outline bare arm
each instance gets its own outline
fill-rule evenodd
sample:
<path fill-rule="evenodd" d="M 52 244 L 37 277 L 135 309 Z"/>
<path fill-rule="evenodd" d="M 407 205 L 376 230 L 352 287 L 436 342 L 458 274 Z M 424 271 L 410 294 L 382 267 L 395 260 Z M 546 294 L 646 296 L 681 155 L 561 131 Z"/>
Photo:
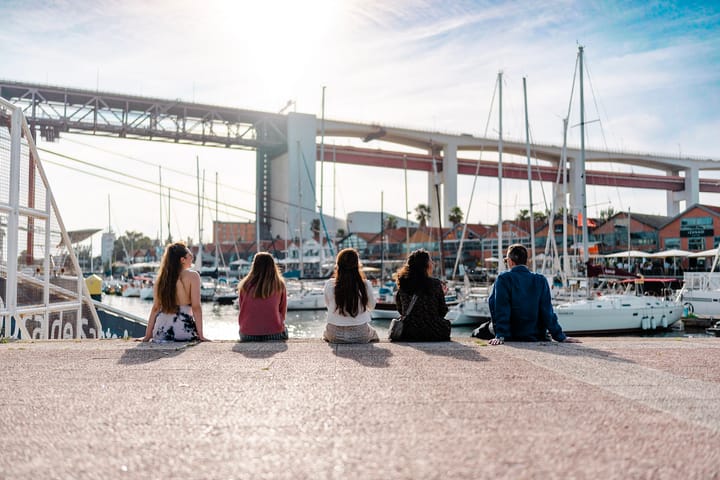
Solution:
<path fill-rule="evenodd" d="M 365 283 L 368 297 L 368 301 L 367 310 L 369 311 L 374 309 L 376 305 L 377 299 L 376 299 L 372 285 L 368 280 L 365 280 Z"/>
<path fill-rule="evenodd" d="M 159 296 L 157 290 L 157 285 L 154 288 L 154 300 L 153 305 L 150 312 L 147 324 L 145 336 L 140 340 L 144 342 L 148 342 L 152 339 L 153 335 L 155 320 L 160 310 Z"/>
<path fill-rule="evenodd" d="M 199 274 L 193 271 L 188 271 L 189 275 L 188 275 L 190 282 L 190 300 L 191 308 L 196 325 L 198 337 L 200 341 L 208 341 L 203 332 L 203 320 L 200 296 L 200 290 L 201 280 Z"/>

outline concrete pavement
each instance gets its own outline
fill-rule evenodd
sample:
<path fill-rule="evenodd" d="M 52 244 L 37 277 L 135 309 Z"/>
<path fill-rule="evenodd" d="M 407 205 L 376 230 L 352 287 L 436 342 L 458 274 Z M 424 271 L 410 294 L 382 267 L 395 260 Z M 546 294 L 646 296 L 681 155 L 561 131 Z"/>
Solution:
<path fill-rule="evenodd" d="M 584 338 L 582 344 L 532 343 L 491 347 L 473 339 L 433 344 L 329 345 L 319 340 L 258 344 L 215 342 L 195 345 L 147 344 L 121 340 L 15 341 L 0 345 L 0 479 L 79 478 L 299 479 L 390 478 L 720 478 L 720 338 L 623 338 Z"/>

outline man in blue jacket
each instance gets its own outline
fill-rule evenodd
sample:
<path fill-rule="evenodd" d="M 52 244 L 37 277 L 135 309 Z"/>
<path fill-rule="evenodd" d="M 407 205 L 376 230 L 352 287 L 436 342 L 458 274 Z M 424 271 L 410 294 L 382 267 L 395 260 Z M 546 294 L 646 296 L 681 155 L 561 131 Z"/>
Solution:
<path fill-rule="evenodd" d="M 498 275 L 491 295 L 488 299 L 495 337 L 487 342 L 492 345 L 502 344 L 506 341 L 546 341 L 548 331 L 553 339 L 559 342 L 576 343 L 580 340 L 565 336 L 553 310 L 548 282 L 544 276 L 531 272 L 526 266 L 528 255 L 527 250 L 522 244 L 509 245 L 505 260 L 508 270 Z"/>

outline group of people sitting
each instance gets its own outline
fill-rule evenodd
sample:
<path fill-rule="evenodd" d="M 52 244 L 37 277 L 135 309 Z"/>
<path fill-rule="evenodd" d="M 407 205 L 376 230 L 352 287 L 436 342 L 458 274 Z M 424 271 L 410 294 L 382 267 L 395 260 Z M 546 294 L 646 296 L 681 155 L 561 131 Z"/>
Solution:
<path fill-rule="evenodd" d="M 490 300 L 493 337 L 489 343 L 496 346 L 510 340 L 527 341 L 545 340 L 548 330 L 555 341 L 577 341 L 564 335 L 550 304 L 549 287 L 545 278 L 529 271 L 526 266 L 527 251 L 523 245 L 509 246 L 506 262 L 510 269 L 498 276 Z M 203 332 L 203 321 L 200 303 L 200 275 L 191 269 L 193 254 L 183 242 L 177 242 L 166 248 L 155 285 L 154 300 L 143 341 L 208 341 Z M 376 302 L 372 286 L 363 273 L 359 256 L 356 250 L 348 248 L 338 252 L 333 276 L 324 284 L 324 294 L 327 307 L 327 322 L 323 335 L 324 340 L 331 343 L 367 343 L 379 341 L 378 333 L 371 325 L 371 312 Z M 396 303 L 399 314 L 406 316 L 399 341 L 450 341 L 451 323 L 444 317 L 448 311 L 442 282 L 432 276 L 434 264 L 427 250 L 419 249 L 411 253 L 397 275 L 398 288 Z M 239 282 L 239 337 L 241 341 L 288 340 L 288 332 L 285 322 L 287 307 L 287 293 L 284 280 L 273 258 L 269 253 L 260 252 L 255 255 L 249 274 Z"/>

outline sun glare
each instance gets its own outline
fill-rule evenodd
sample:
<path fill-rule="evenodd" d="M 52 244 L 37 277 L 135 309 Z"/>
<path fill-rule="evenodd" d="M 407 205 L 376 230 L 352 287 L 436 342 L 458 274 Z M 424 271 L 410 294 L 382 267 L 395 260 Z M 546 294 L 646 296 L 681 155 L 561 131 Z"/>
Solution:
<path fill-rule="evenodd" d="M 273 0 L 260 2 L 238 2 L 232 1 L 224 2 L 220 8 L 214 9 L 211 24 L 207 28 L 215 35 L 219 35 L 268 56 L 285 55 L 290 52 L 318 47 L 321 40 L 341 21 L 342 3 L 329 0 L 318 0 L 303 2 L 288 0 Z"/>

